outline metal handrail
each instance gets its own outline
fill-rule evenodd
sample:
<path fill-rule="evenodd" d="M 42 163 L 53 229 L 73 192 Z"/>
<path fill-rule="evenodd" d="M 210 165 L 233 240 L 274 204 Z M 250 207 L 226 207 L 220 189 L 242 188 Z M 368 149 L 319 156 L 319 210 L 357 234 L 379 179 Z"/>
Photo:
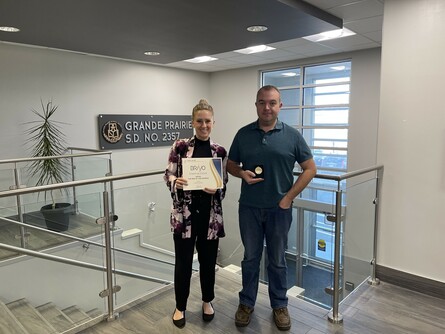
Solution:
<path fill-rule="evenodd" d="M 16 189 L 12 190 L 8 190 L 0 192 L 0 198 L 11 196 L 15 196 L 20 195 L 37 192 L 43 192 L 51 190 L 59 189 L 78 186 L 94 184 L 95 183 L 102 183 L 114 181 L 140 177 L 151 176 L 163 173 L 163 171 L 156 171 L 152 172 L 137 172 L 97 178 L 87 179 L 86 180 L 70 181 L 62 183 L 58 183 L 47 185 Z"/>
<path fill-rule="evenodd" d="M 109 154 L 112 152 L 108 152 L 104 151 L 105 152 L 95 152 L 85 153 L 69 154 L 58 156 L 33 157 L 27 158 L 12 159 L 8 159 L 0 160 L 0 164 L 15 163 L 25 162 L 29 162 L 39 160 L 59 159 L 72 158 L 78 157 L 93 156 Z"/>
<path fill-rule="evenodd" d="M 327 179 L 336 181 L 340 181 L 371 172 L 383 169 L 385 167 L 382 165 L 377 165 L 375 166 L 366 168 L 351 172 L 345 173 L 341 175 L 317 174 L 313 178 Z M 302 171 L 295 171 L 293 174 L 296 176 L 302 175 Z"/>
<path fill-rule="evenodd" d="M 102 266 L 89 263 L 85 262 L 66 258 L 44 253 L 34 251 L 0 243 L 0 248 L 8 250 L 14 252 L 56 262 L 67 264 L 94 270 L 99 271 L 105 272 L 108 268 Z M 135 273 L 116 269 L 112 268 L 112 272 L 120 275 L 144 280 L 167 285 L 173 283 L 172 281 L 165 280 Z"/>
<path fill-rule="evenodd" d="M 19 226 L 33 229 L 54 235 L 73 240 L 85 243 L 85 244 L 97 246 L 105 249 L 105 245 L 94 241 L 66 234 L 54 231 L 25 223 L 20 222 L 4 217 L 0 217 L 0 221 L 5 221 Z M 144 259 L 166 264 L 174 266 L 174 263 L 154 258 L 138 253 L 129 251 L 121 248 L 111 247 L 111 251 L 116 251 L 130 255 L 140 257 Z"/>
<path fill-rule="evenodd" d="M 96 183 L 108 182 L 127 179 L 154 175 L 163 173 L 163 171 L 154 171 L 150 172 L 137 172 L 103 177 L 84 180 L 72 181 L 54 184 L 9 190 L 0 192 L 0 198 L 9 196 L 13 196 L 31 193 L 34 192 L 42 192 L 50 190 L 59 189 L 76 186 L 88 185 Z M 377 170 L 383 169 L 383 165 L 380 165 L 371 167 L 352 172 L 346 173 L 342 175 L 316 174 L 314 178 L 327 179 L 337 181 L 341 181 L 356 176 Z M 301 175 L 302 171 L 296 171 L 294 175 Z"/>
<path fill-rule="evenodd" d="M 72 150 L 80 151 L 91 152 L 95 153 L 110 154 L 113 152 L 111 151 L 106 151 L 95 149 L 84 148 L 74 147 L 68 147 L 67 150 L 69 150 L 74 151 Z"/>

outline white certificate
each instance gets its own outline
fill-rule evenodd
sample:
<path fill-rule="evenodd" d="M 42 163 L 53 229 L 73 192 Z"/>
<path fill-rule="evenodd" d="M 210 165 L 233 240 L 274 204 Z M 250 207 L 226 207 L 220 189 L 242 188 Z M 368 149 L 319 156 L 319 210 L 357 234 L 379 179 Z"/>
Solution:
<path fill-rule="evenodd" d="M 219 189 L 223 187 L 223 183 L 222 158 L 182 158 L 183 177 L 187 180 L 188 185 L 183 187 L 184 190 L 201 190 L 205 188 L 214 189 Z"/>

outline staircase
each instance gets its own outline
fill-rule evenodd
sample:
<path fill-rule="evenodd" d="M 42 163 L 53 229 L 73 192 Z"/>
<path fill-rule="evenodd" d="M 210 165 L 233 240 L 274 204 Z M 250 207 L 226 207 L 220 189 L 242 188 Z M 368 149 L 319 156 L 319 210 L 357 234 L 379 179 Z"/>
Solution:
<path fill-rule="evenodd" d="M 102 312 L 97 309 L 90 310 L 86 312 L 76 306 L 71 306 L 64 309 L 59 308 L 51 302 L 35 307 L 25 299 L 20 299 L 6 304 L 0 300 L 0 333 L 5 334 L 39 334 L 62 333 L 84 323 L 101 316 Z"/>

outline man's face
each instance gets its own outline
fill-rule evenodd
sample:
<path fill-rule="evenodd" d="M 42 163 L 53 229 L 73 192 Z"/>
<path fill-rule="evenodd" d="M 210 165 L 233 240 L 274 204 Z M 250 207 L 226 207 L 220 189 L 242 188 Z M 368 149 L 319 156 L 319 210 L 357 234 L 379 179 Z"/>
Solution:
<path fill-rule="evenodd" d="M 272 89 L 273 90 L 263 90 L 259 92 L 256 103 L 255 103 L 260 124 L 261 125 L 274 125 L 278 117 L 279 112 L 282 105 L 279 94 L 276 90 Z"/>

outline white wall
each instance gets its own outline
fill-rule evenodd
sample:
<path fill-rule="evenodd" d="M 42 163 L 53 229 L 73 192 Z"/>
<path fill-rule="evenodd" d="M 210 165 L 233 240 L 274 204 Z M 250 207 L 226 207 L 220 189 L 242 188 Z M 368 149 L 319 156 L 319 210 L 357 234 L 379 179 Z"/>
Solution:
<path fill-rule="evenodd" d="M 381 265 L 444 282 L 445 282 L 445 269 L 443 257 L 443 248 L 445 232 L 445 225 L 442 211 L 445 200 L 445 118 L 443 98 L 443 87 L 445 68 L 443 57 L 445 50 L 445 2 L 441 0 L 412 0 L 406 1 L 386 0 L 384 13 L 381 82 L 381 102 L 378 144 L 378 162 L 385 165 L 381 220 L 379 238 L 378 261 Z"/>
<path fill-rule="evenodd" d="M 191 115 L 192 107 L 203 97 L 209 98 L 209 74 L 189 71 L 170 69 L 162 67 L 45 49 L 0 43 L 0 122 L 1 126 L 0 139 L 0 159 L 19 158 L 29 156 L 23 145 L 25 141 L 24 132 L 27 127 L 24 122 L 34 119 L 31 109 L 40 109 L 40 99 L 46 100 L 51 99 L 59 106 L 59 119 L 70 124 L 65 127 L 69 146 L 98 149 L 98 134 L 97 115 L 102 114 L 164 114 Z M 116 150 L 113 152 L 114 174 L 126 172 L 163 169 L 166 165 L 168 148 L 148 148 L 144 149 Z"/>

